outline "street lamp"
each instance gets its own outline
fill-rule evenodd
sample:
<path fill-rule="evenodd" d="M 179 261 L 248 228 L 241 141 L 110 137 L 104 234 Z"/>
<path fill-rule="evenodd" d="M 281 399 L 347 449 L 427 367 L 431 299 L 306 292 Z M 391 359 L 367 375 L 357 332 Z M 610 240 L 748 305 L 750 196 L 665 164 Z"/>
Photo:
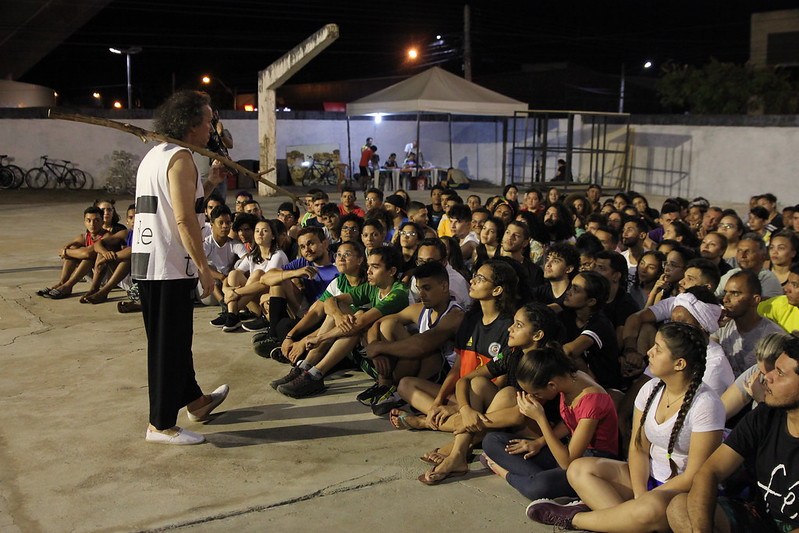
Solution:
<path fill-rule="evenodd" d="M 408 57 L 411 59 L 415 59 L 418 57 L 418 53 L 417 50 L 412 48 L 408 50 Z"/>
<path fill-rule="evenodd" d="M 202 83 L 208 85 L 213 81 L 218 82 L 224 89 L 227 92 L 232 96 L 233 102 L 233 109 L 236 110 L 237 96 L 235 91 L 230 89 L 222 80 L 222 79 L 217 77 L 213 78 L 207 75 L 203 75 L 201 79 Z"/>
<path fill-rule="evenodd" d="M 625 86 L 626 72 L 625 65 L 626 64 L 622 63 L 621 68 L 621 74 L 619 94 L 619 105 L 618 112 L 623 114 L 624 110 Z M 650 69 L 653 65 L 652 61 L 647 60 L 642 66 L 643 69 Z"/>
<path fill-rule="evenodd" d="M 132 96 L 131 73 L 131 61 L 130 56 L 138 53 L 142 51 L 142 48 L 137 46 L 131 46 L 126 48 L 116 48 L 112 47 L 108 50 L 115 54 L 122 54 L 126 55 L 127 88 L 127 94 L 128 108 L 132 109 Z"/>

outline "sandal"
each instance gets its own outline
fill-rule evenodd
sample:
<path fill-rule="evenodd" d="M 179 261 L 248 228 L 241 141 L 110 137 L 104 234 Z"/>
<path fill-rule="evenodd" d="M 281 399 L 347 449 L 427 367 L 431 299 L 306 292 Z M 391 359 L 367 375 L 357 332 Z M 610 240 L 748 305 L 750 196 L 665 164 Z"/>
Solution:
<path fill-rule="evenodd" d="M 389 415 L 389 419 L 391 423 L 396 429 L 401 430 L 413 430 L 412 426 L 408 423 L 406 419 L 411 414 L 396 408 L 390 411 Z"/>
<path fill-rule="evenodd" d="M 425 485 L 431 486 L 439 484 L 449 478 L 459 477 L 467 475 L 469 471 L 468 469 L 461 471 L 452 471 L 444 473 L 435 472 L 435 470 L 431 470 L 419 476 L 417 479 Z"/>
<path fill-rule="evenodd" d="M 418 457 L 422 462 L 430 465 L 437 466 L 442 463 L 447 456 L 441 453 L 440 452 L 440 448 L 437 448 L 425 455 Z"/>
<path fill-rule="evenodd" d="M 117 305 L 118 313 L 127 313 L 141 311 L 141 305 L 139 302 L 131 301 L 120 301 Z"/>
<path fill-rule="evenodd" d="M 61 291 L 58 289 L 53 289 L 48 292 L 50 298 L 55 300 L 59 299 L 63 299 L 67 298 L 71 296 L 71 293 L 65 293 Z"/>
<path fill-rule="evenodd" d="M 53 289 L 45 287 L 44 289 L 37 291 L 36 292 L 37 295 L 43 297 L 49 297 L 49 292 Z"/>

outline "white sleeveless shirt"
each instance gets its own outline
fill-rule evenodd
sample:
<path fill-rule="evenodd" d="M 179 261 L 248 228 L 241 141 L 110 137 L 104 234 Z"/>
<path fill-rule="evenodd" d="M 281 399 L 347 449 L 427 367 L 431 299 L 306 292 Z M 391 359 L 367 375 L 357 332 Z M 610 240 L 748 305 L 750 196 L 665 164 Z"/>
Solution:
<path fill-rule="evenodd" d="M 142 160 L 137 173 L 136 190 L 136 210 L 132 251 L 131 275 L 132 279 L 151 280 L 167 280 L 197 278 L 197 269 L 181 241 L 170 194 L 167 173 L 170 162 L 179 151 L 188 149 L 169 143 L 162 143 L 150 150 Z M 198 175 L 196 185 L 195 211 L 201 226 L 204 220 L 203 211 L 204 195 L 202 185 Z"/>

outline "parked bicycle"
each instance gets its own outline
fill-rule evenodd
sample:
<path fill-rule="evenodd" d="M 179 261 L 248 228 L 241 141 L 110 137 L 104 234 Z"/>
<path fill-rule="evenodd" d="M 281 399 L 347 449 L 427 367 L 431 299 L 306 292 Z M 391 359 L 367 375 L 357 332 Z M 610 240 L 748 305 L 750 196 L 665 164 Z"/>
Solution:
<path fill-rule="evenodd" d="M 74 165 L 71 161 L 50 159 L 45 155 L 41 157 L 43 166 L 30 169 L 25 176 L 25 180 L 29 188 L 39 189 L 44 188 L 48 183 L 52 181 L 55 187 L 63 183 L 68 189 L 82 189 L 86 183 L 86 176 L 84 172 L 74 167 Z"/>
<path fill-rule="evenodd" d="M 20 167 L 10 163 L 11 160 L 8 155 L 0 155 L 0 189 L 15 189 L 19 187 L 23 181 L 26 173 L 25 170 Z"/>
<path fill-rule="evenodd" d="M 313 185 L 336 185 L 339 175 L 335 166 L 332 165 L 332 158 L 323 163 L 315 158 L 306 170 L 302 178 L 302 185 L 307 187 Z"/>

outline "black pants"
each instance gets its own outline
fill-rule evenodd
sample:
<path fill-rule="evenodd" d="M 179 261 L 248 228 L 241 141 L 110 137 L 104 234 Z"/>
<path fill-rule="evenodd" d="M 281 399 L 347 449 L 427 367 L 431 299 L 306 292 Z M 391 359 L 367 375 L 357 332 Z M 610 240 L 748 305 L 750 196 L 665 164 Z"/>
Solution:
<path fill-rule="evenodd" d="M 138 280 L 144 322 L 148 343 L 148 378 L 150 409 L 149 422 L 158 430 L 168 429 L 176 425 L 178 410 L 204 395 L 195 379 L 192 354 L 193 320 L 193 295 L 197 282 L 196 278 L 161 281 Z"/>

